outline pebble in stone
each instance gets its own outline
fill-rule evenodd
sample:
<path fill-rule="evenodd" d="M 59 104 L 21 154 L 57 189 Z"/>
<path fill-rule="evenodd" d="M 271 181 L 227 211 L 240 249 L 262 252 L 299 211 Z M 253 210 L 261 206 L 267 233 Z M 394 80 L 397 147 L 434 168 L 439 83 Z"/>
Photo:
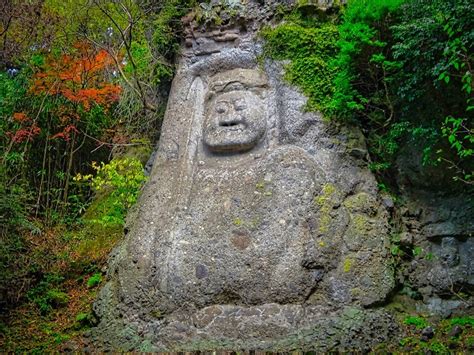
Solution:
<path fill-rule="evenodd" d="M 428 340 L 433 338 L 434 336 L 434 330 L 430 325 L 422 330 L 421 336 L 421 340 L 424 341 L 428 341 Z"/>
<path fill-rule="evenodd" d="M 451 337 L 457 337 L 462 334 L 463 330 L 459 325 L 456 325 L 450 330 L 449 335 Z"/>

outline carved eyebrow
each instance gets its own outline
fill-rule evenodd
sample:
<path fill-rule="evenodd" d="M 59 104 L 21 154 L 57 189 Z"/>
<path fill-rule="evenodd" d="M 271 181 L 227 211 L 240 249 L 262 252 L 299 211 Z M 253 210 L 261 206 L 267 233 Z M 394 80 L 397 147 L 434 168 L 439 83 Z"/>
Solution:
<path fill-rule="evenodd" d="M 245 89 L 246 87 L 244 84 L 239 81 L 232 81 L 225 84 L 221 87 L 220 87 L 216 85 L 216 91 L 221 92 L 227 92 L 241 90 Z"/>
<path fill-rule="evenodd" d="M 250 91 L 255 94 L 260 95 L 260 89 L 266 87 L 266 85 L 261 85 L 257 84 L 255 85 L 247 83 L 243 83 L 238 80 L 232 80 L 234 81 L 220 82 L 216 83 L 210 86 L 206 95 L 205 101 L 208 101 L 212 99 L 217 95 L 228 92 L 237 91 Z"/>

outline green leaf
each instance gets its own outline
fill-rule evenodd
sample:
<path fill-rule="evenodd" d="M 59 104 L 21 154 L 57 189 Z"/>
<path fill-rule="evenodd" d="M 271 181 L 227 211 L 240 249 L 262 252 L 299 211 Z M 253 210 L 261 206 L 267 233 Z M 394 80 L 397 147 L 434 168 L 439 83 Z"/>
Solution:
<path fill-rule="evenodd" d="M 422 252 L 423 251 L 421 247 L 415 247 L 413 250 L 413 255 L 416 256 L 420 255 Z"/>
<path fill-rule="evenodd" d="M 87 287 L 90 288 L 94 287 L 98 285 L 102 282 L 102 276 L 100 273 L 96 273 L 88 279 L 87 283 Z"/>
<path fill-rule="evenodd" d="M 392 246 L 390 250 L 392 255 L 395 256 L 399 255 L 401 250 L 400 250 L 399 246 L 398 246 L 394 245 L 396 246 Z"/>

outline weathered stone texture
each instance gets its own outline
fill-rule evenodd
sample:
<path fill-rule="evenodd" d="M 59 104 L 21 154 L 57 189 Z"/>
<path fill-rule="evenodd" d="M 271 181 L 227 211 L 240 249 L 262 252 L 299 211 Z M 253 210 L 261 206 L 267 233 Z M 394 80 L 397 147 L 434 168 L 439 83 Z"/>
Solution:
<path fill-rule="evenodd" d="M 303 112 L 305 98 L 282 81 L 282 67 L 277 63 L 256 64 L 260 49 L 254 32 L 232 29 L 200 34 L 187 40 L 170 96 L 160 142 L 151 176 L 135 210 L 130 216 L 127 236 L 111 257 L 107 282 L 94 306 L 101 323 L 91 334 L 96 348 L 123 350 L 271 349 L 276 350 L 313 349 L 317 350 L 367 348 L 396 335 L 396 328 L 391 317 L 382 311 L 370 308 L 383 302 L 395 286 L 388 242 L 389 236 L 388 213 L 378 197 L 375 177 L 360 163 L 367 153 L 359 132 L 332 128 L 317 114 Z"/>

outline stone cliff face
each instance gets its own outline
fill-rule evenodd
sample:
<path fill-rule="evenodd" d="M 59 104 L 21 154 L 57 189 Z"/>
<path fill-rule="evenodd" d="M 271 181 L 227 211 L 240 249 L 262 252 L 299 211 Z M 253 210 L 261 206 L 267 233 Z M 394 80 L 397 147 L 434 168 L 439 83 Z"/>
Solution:
<path fill-rule="evenodd" d="M 407 148 L 396 164 L 398 169 L 397 180 L 403 205 L 397 211 L 397 218 L 401 223 L 399 238 L 402 246 L 421 249 L 421 254 L 400 266 L 399 271 L 400 282 L 417 291 L 424 304 L 418 307 L 425 312 L 442 316 L 449 316 L 453 313 L 474 314 L 472 296 L 474 289 L 474 196 L 468 192 L 453 190 L 442 171 L 423 169 L 412 149 Z"/>
<path fill-rule="evenodd" d="M 218 30 L 190 33 L 183 47 L 178 71 L 173 83 L 159 145 L 150 179 L 135 210 L 129 218 L 126 237 L 110 258 L 107 282 L 93 308 L 101 322 L 92 332 L 93 343 L 100 349 L 141 350 L 257 349 L 274 350 L 311 349 L 366 349 L 380 342 L 396 338 L 398 329 L 392 317 L 380 307 L 395 289 L 395 275 L 390 250 L 389 201 L 380 198 L 375 179 L 365 166 L 366 149 L 360 133 L 354 129 L 340 129 L 326 123 L 320 115 L 303 112 L 305 97 L 282 81 L 282 65 L 273 62 L 257 63 L 261 50 L 256 36 L 257 22 L 229 27 Z"/>

